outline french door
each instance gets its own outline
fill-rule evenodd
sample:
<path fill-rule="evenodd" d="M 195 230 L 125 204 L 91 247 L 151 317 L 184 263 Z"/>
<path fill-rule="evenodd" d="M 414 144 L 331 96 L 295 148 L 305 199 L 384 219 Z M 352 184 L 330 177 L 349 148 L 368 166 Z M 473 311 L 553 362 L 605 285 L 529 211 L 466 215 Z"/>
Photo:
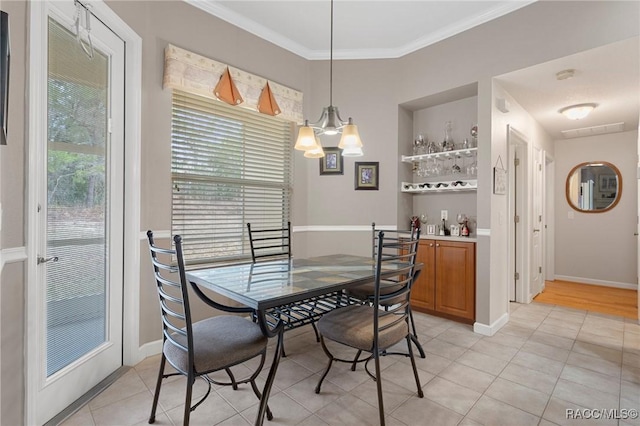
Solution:
<path fill-rule="evenodd" d="M 37 353 L 29 359 L 29 412 L 35 424 L 45 423 L 122 365 L 123 232 L 124 116 L 124 42 L 81 5 L 72 1 L 55 1 L 35 4 L 45 9 L 41 21 L 42 35 L 46 42 L 42 87 L 47 91 L 43 93 L 42 124 L 46 128 L 35 149 L 41 153 L 38 164 L 30 164 L 30 176 L 39 180 L 38 201 L 34 228 L 37 254 L 35 261 L 36 298 L 28 300 L 30 316 L 28 346 Z"/>

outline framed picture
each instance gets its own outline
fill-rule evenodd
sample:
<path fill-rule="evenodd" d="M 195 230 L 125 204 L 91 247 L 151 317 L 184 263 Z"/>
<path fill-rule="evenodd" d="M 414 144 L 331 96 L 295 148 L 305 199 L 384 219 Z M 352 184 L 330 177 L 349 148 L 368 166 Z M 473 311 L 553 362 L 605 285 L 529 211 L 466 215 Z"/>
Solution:
<path fill-rule="evenodd" d="M 493 192 L 495 194 L 502 195 L 506 194 L 507 180 L 507 172 L 504 168 L 494 167 L 494 171 Z"/>
<path fill-rule="evenodd" d="M 617 192 L 617 179 L 615 175 L 599 175 L 599 188 L 600 192 Z"/>
<path fill-rule="evenodd" d="M 378 190 L 379 182 L 379 162 L 355 162 L 355 190 Z"/>
<path fill-rule="evenodd" d="M 336 147 L 328 147 L 324 148 L 325 156 L 319 159 L 320 169 L 320 175 L 343 175 L 344 171 L 344 162 L 342 154 L 342 150 Z"/>

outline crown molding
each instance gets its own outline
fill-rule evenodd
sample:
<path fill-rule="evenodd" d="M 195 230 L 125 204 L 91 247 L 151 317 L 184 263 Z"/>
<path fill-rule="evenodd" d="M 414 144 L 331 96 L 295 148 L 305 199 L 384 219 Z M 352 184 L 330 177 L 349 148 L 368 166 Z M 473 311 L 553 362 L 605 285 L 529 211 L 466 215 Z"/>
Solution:
<path fill-rule="evenodd" d="M 374 49 L 334 49 L 333 56 L 335 60 L 364 59 L 388 59 L 399 58 L 406 55 L 507 14 L 531 4 L 538 0 L 519 0 L 507 2 L 480 15 L 450 25 L 436 32 L 428 34 L 409 43 L 394 48 Z M 299 43 L 274 31 L 223 6 L 218 3 L 204 0 L 183 0 L 187 3 L 244 30 L 308 60 L 328 60 L 330 56 L 330 49 L 316 50 L 308 49 Z"/>

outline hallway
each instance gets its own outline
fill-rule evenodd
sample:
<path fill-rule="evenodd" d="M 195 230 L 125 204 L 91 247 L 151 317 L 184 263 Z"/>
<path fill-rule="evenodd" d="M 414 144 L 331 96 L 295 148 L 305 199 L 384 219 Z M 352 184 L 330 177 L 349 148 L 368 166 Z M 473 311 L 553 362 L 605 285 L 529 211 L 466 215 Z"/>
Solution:
<path fill-rule="evenodd" d="M 583 310 L 589 312 L 621 316 L 627 318 L 634 319 L 638 319 L 638 299 L 636 290 L 624 289 L 556 280 L 554 281 L 545 281 L 545 290 L 534 298 L 534 302 L 556 305 L 571 308 Z"/>

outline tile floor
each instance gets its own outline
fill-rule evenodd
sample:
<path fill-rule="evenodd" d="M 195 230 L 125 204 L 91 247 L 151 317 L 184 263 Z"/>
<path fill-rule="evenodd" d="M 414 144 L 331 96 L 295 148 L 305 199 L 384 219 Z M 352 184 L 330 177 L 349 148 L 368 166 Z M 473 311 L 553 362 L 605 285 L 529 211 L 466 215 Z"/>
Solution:
<path fill-rule="evenodd" d="M 491 338 L 474 334 L 471 327 L 428 315 L 415 314 L 420 339 L 427 354 L 426 358 L 417 360 L 424 398 L 417 397 L 409 359 L 398 355 L 383 358 L 383 386 L 387 425 L 532 425 L 597 424 L 640 425 L 640 419 L 610 420 L 566 420 L 566 409 L 640 409 L 640 326 L 636 321 L 549 305 L 534 303 L 529 305 L 512 304 L 510 322 Z M 335 365 L 323 385 L 321 395 L 313 393 L 319 374 L 326 365 L 326 358 L 309 327 L 286 333 L 285 343 L 288 356 L 281 361 L 269 403 L 275 417 L 268 425 L 378 425 L 375 384 L 360 367 L 356 372 L 349 371 L 346 365 Z M 144 360 L 66 421 L 63 425 L 141 425 L 147 423 L 159 360 L 157 356 Z M 191 425 L 245 425 L 254 423 L 258 401 L 247 385 L 237 391 L 224 387 L 215 389 L 205 402 L 191 414 Z M 156 423 L 160 425 L 177 425 L 181 423 L 185 387 L 183 377 L 163 384 Z M 198 380 L 193 397 L 203 394 L 205 386 Z"/>

